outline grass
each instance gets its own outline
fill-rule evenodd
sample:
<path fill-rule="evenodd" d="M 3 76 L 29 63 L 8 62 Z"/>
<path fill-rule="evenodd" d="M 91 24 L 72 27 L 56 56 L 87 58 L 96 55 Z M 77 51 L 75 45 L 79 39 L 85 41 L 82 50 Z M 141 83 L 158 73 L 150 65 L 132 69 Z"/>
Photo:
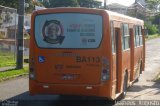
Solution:
<path fill-rule="evenodd" d="M 19 69 L 12 69 L 2 72 L 0 72 L 0 81 L 2 81 L 10 79 L 15 77 L 24 75 L 28 74 L 28 67 L 25 67 L 22 69 L 17 70 Z"/>
<path fill-rule="evenodd" d="M 159 81 L 160 81 L 160 73 L 159 73 L 154 80 Z"/>
<path fill-rule="evenodd" d="M 15 62 L 14 54 L 9 52 L 1 51 L 0 54 L 0 67 L 14 66 L 16 65 L 16 60 Z"/>
<path fill-rule="evenodd" d="M 160 34 L 156 34 L 152 35 L 148 35 L 146 39 L 147 40 L 155 39 L 156 38 L 160 38 Z"/>

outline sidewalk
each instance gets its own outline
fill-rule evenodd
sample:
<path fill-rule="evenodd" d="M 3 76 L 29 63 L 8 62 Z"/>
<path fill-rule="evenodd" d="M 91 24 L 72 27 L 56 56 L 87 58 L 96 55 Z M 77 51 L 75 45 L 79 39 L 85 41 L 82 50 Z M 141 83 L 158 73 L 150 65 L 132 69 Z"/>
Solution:
<path fill-rule="evenodd" d="M 14 66 L 10 66 L 6 67 L 2 67 L 0 68 L 0 72 L 3 72 L 7 70 L 17 68 Z"/>
<path fill-rule="evenodd" d="M 15 66 L 9 66 L 7 67 L 2 67 L 0 68 L 0 72 L 3 72 L 11 69 L 15 69 L 17 67 Z M 29 64 L 24 64 L 23 67 L 27 67 L 28 65 Z"/>

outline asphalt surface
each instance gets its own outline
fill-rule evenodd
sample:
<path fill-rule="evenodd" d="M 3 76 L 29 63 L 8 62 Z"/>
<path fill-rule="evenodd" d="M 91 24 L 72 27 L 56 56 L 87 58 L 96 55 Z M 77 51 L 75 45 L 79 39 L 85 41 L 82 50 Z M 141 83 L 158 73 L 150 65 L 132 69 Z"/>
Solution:
<path fill-rule="evenodd" d="M 0 83 L 0 101 L 4 101 L 0 103 L 2 104 L 0 105 L 7 106 L 4 104 L 11 104 L 17 106 L 57 106 L 61 105 L 68 106 L 76 105 L 81 106 L 103 106 L 114 105 L 114 102 L 107 101 L 100 98 L 90 97 L 69 96 L 51 95 L 42 95 L 30 96 L 28 90 L 28 78 L 27 76 L 25 77 L 21 77 L 6 81 Z M 146 67 L 145 71 L 141 76 L 138 82 L 128 89 L 128 92 L 125 99 L 123 100 L 159 100 L 160 98 L 160 83 L 156 81 L 153 81 L 153 79 L 160 71 L 160 39 L 155 39 L 153 40 L 147 41 L 146 46 Z"/>
<path fill-rule="evenodd" d="M 156 39 L 150 40 L 146 42 L 146 55 L 145 70 L 142 74 L 139 79 L 139 82 L 135 83 L 134 84 L 133 86 L 128 89 L 128 92 L 126 96 L 125 100 L 160 100 L 160 81 L 155 81 L 154 79 L 160 72 L 160 38 Z"/>
<path fill-rule="evenodd" d="M 114 102 L 103 100 L 105 99 L 93 97 L 89 97 L 71 96 L 53 95 L 42 95 L 30 96 L 28 90 L 28 76 L 24 76 L 26 77 L 21 77 L 10 80 L 0 83 L 0 100 L 4 101 L 4 103 L 11 102 L 17 102 L 18 100 L 18 106 L 70 106 L 74 105 L 79 106 L 90 106 L 88 105 L 95 106 L 106 106 L 110 105 L 110 106 L 114 105 Z"/>

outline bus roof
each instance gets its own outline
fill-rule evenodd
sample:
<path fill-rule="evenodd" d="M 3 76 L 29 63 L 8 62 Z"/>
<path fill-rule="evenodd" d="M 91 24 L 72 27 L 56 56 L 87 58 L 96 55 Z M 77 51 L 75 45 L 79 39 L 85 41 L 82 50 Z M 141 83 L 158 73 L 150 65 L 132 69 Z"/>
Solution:
<path fill-rule="evenodd" d="M 136 23 L 134 22 L 142 24 L 144 23 L 143 20 L 142 20 L 128 16 L 118 13 L 107 10 L 101 9 L 90 8 L 74 7 L 58 7 L 56 8 L 47 8 L 42 10 L 38 10 L 33 13 L 38 14 L 36 13 L 41 14 L 52 13 L 53 11 L 53 10 L 57 12 L 63 12 L 61 11 L 68 12 L 78 12 L 93 13 L 98 13 L 102 12 L 107 14 L 108 15 L 110 20 L 115 20 L 125 22 L 131 22 Z"/>
<path fill-rule="evenodd" d="M 126 22 L 131 21 L 138 22 L 142 24 L 144 23 L 143 20 L 142 20 L 128 16 L 118 13 L 106 10 L 105 10 L 108 14 L 110 18 L 110 20 L 114 20 L 123 21 L 128 21 Z"/>

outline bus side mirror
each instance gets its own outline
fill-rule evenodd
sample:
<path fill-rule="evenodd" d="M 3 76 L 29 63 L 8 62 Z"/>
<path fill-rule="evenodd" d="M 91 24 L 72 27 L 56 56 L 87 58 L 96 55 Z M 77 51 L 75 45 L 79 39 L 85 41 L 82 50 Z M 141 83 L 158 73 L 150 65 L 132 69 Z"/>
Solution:
<path fill-rule="evenodd" d="M 146 28 L 142 30 L 143 32 L 143 36 L 144 34 L 145 38 L 148 38 L 148 30 Z"/>

